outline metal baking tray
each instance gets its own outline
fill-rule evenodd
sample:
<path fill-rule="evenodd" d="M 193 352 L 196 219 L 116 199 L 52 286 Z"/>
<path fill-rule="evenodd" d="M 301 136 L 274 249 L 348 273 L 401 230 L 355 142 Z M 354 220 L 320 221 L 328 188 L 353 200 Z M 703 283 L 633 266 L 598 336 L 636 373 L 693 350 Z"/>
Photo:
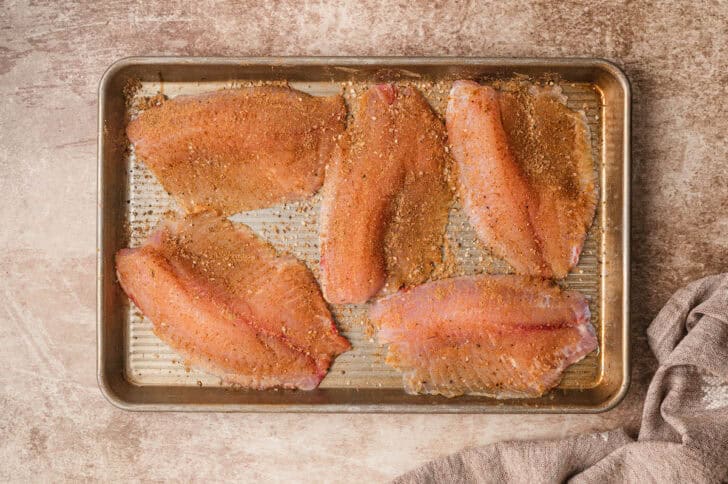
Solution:
<path fill-rule="evenodd" d="M 629 383 L 629 176 L 630 86 L 623 72 L 611 63 L 597 59 L 406 58 L 341 57 L 225 58 L 125 58 L 112 65 L 102 77 L 99 90 L 98 212 L 98 382 L 109 402 L 128 410 L 293 412 L 537 413 L 600 412 L 612 408 L 624 397 Z M 585 293 L 589 301 L 601 348 L 566 371 L 559 387 L 540 398 L 501 400 L 478 396 L 445 397 L 408 395 L 402 389 L 401 376 L 383 362 L 386 349 L 379 347 L 367 326 L 364 306 L 332 306 L 339 327 L 353 345 L 353 350 L 338 357 L 319 389 L 310 392 L 286 390 L 252 391 L 228 388 L 217 378 L 186 367 L 184 361 L 154 335 L 150 324 L 129 301 L 116 281 L 113 255 L 122 247 L 140 245 L 165 211 L 176 206 L 142 163 L 137 162 L 123 132 L 130 113 L 128 97 L 161 94 L 171 97 L 257 83 L 287 82 L 293 87 L 315 94 L 343 92 L 349 101 L 370 83 L 388 81 L 415 83 L 426 95 L 435 109 L 442 115 L 451 81 L 461 78 L 484 80 L 508 79 L 515 76 L 554 81 L 561 86 L 571 108 L 585 111 L 591 131 L 592 146 L 599 174 L 600 205 L 578 266 L 562 285 Z M 295 254 L 317 272 L 318 251 L 317 220 L 319 198 L 237 215 L 232 219 L 247 224 L 278 248 Z M 505 271 L 507 266 L 492 257 L 480 246 L 456 202 L 451 214 L 446 240 L 458 274 Z"/>

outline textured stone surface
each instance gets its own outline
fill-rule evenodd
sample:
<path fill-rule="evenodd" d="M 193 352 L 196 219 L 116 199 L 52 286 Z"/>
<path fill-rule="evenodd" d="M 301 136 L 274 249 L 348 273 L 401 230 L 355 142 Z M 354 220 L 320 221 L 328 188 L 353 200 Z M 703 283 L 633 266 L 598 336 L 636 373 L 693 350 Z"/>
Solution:
<path fill-rule="evenodd" d="M 247 2 L 217 7 L 210 2 L 167 2 L 159 7 L 131 1 L 74 3 L 5 1 L 0 8 L 0 293 L 4 303 L 0 308 L 0 409 L 0 479 L 164 479 L 225 478 L 311 481 L 384 480 L 440 454 L 501 439 L 545 438 L 626 425 L 634 430 L 653 365 L 643 330 L 672 292 L 689 280 L 728 269 L 728 102 L 728 5 L 720 2 L 588 2 L 495 3 L 492 7 L 474 2 L 365 2 Z M 405 55 L 600 56 L 622 65 L 633 83 L 633 300 L 634 382 L 627 399 L 615 410 L 601 415 L 556 416 L 283 415 L 127 413 L 110 406 L 99 393 L 95 377 L 95 342 L 96 88 L 104 68 L 120 57 L 145 54 L 194 55 Z"/>

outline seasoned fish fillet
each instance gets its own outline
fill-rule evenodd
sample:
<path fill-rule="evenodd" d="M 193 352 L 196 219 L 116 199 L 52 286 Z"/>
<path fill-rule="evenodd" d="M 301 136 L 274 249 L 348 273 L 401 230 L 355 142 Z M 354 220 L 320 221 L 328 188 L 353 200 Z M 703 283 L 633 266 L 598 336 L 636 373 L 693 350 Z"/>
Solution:
<path fill-rule="evenodd" d="M 196 96 L 180 96 L 144 111 L 127 126 L 127 136 L 134 145 L 137 157 L 147 165 L 168 192 L 189 212 L 213 209 L 225 214 L 260 208 L 286 201 L 304 198 L 316 192 L 323 182 L 324 170 L 337 138 L 345 129 L 346 108 L 341 96 L 315 97 L 289 88 L 266 86 L 224 90 Z"/>
<path fill-rule="evenodd" d="M 275 386 L 314 389 L 325 375 L 333 358 L 350 348 L 348 341 L 339 335 L 313 276 L 303 264 L 291 256 L 280 255 L 245 226 L 236 226 L 208 211 L 181 219 L 168 220 L 141 248 L 120 250 L 116 258 L 118 278 L 125 292 L 152 322 L 157 335 L 193 363 L 231 382 L 250 388 L 265 388 Z"/>
<path fill-rule="evenodd" d="M 441 261 L 441 248 L 452 193 L 445 177 L 447 156 L 444 147 L 445 129 L 422 95 L 414 88 L 385 84 L 371 87 L 361 98 L 355 118 L 327 169 L 321 213 L 321 277 L 325 298 L 332 303 L 363 303 L 381 291 L 387 293 L 425 281 L 437 263 Z"/>
<path fill-rule="evenodd" d="M 502 275 L 498 276 L 469 276 L 431 282 L 381 299 L 372 305 L 369 315 L 372 322 L 379 328 L 378 337 L 380 343 L 389 344 L 386 362 L 403 372 L 405 390 L 409 393 L 439 394 L 450 397 L 466 394 L 486 395 L 501 398 L 540 396 L 559 383 L 563 370 L 597 348 L 597 341 L 586 299 L 577 292 L 562 291 L 548 281 L 527 276 Z"/>
<path fill-rule="evenodd" d="M 597 204 L 596 176 L 590 145 L 589 131 L 584 116 L 569 110 L 553 89 L 522 88 L 511 91 L 501 91 L 469 81 L 456 81 L 451 89 L 446 117 L 449 139 L 458 169 L 459 190 L 466 212 L 480 239 L 498 256 L 510 263 L 517 273 L 563 278 L 577 264 L 587 231 L 593 220 Z"/>

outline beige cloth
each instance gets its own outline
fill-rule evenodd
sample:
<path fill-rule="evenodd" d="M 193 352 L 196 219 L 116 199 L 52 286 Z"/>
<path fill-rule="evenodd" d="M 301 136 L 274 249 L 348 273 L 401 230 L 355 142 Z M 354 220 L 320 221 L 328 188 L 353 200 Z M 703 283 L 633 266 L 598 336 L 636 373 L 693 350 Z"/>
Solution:
<path fill-rule="evenodd" d="M 525 442 L 504 442 L 464 451 L 429 463 L 396 479 L 395 483 L 442 482 L 557 482 L 568 481 L 582 483 L 631 482 L 720 482 L 728 478 L 728 403 L 726 393 L 713 390 L 728 383 L 728 274 L 703 278 L 676 292 L 647 330 L 650 345 L 658 360 L 659 367 L 648 389 L 638 441 L 634 441 L 622 430 L 579 436 L 559 441 Z"/>

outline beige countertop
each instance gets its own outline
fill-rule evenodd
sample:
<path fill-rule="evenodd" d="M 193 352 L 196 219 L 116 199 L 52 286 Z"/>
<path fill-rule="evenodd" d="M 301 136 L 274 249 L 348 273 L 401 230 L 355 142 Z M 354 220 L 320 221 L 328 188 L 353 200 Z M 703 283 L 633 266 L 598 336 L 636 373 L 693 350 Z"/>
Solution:
<path fill-rule="evenodd" d="M 499 2 L 491 6 L 468 2 L 384 2 L 356 2 L 243 2 L 235 6 L 213 6 L 211 2 L 171 2 L 156 8 L 137 1 L 64 3 L 4 1 L 0 15 L 0 288 L 4 303 L 0 308 L 0 405 L 0 479 L 222 479 L 226 478 L 305 481 L 386 480 L 429 459 L 461 448 L 506 439 L 548 438 L 625 426 L 634 432 L 654 361 L 645 342 L 644 329 L 673 291 L 693 278 L 728 270 L 728 5 L 719 2 L 589 3 L 571 6 Z M 633 85 L 633 212 L 632 237 L 633 384 L 625 401 L 614 410 L 600 415 L 535 416 L 379 415 L 288 415 L 129 413 L 112 407 L 100 394 L 95 375 L 96 86 L 105 68 L 119 57 L 145 55 L 443 55 L 524 56 L 599 56 L 622 65 Z"/>

